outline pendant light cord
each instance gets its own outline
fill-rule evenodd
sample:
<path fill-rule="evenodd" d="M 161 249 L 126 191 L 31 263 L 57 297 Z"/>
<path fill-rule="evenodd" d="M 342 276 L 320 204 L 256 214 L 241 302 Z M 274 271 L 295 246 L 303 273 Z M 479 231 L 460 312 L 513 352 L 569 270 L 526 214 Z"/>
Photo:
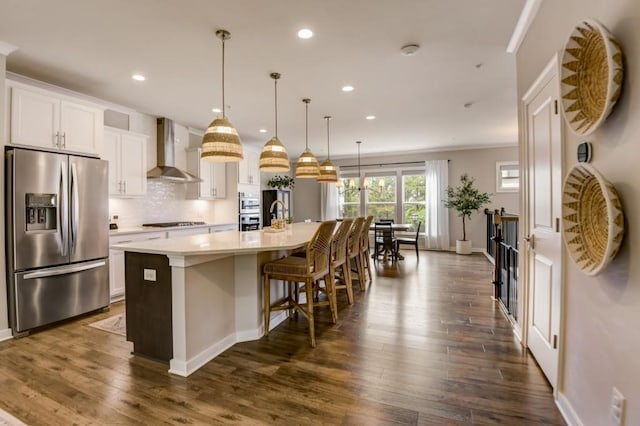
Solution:
<path fill-rule="evenodd" d="M 225 82 L 225 36 L 223 36 L 222 39 L 222 110 L 223 118 L 226 118 L 225 111 L 225 90 L 224 92 Z"/>
<path fill-rule="evenodd" d="M 331 117 L 325 117 L 327 121 L 327 150 L 328 156 L 327 154 L 327 159 L 330 160 L 330 145 L 329 140 L 330 142 L 329 129 L 329 122 Z"/>
<path fill-rule="evenodd" d="M 276 140 L 278 137 L 278 119 L 277 104 L 278 106 L 277 97 L 277 78 L 274 79 L 275 100 L 275 134 Z"/>
<path fill-rule="evenodd" d="M 306 115 L 305 122 L 305 151 L 308 151 L 308 106 L 309 100 L 305 100 Z"/>

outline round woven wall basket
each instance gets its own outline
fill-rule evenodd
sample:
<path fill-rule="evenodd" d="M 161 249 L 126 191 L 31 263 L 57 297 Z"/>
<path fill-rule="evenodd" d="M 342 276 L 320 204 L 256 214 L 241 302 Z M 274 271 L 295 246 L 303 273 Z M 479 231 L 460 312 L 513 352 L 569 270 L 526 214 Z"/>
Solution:
<path fill-rule="evenodd" d="M 581 137 L 593 132 L 605 121 L 619 97 L 623 78 L 623 59 L 620 45 L 604 26 L 592 19 L 584 19 L 573 30 L 565 46 L 562 57 L 561 79 L 562 103 L 565 118 L 574 132 Z"/>
<path fill-rule="evenodd" d="M 615 188 L 598 173 L 592 166 L 582 163 L 574 167 L 567 176 L 564 183 L 562 198 L 563 236 L 566 246 L 572 259 L 583 272 L 588 275 L 596 275 L 605 269 L 610 262 L 617 254 L 624 235 L 624 217 L 621 204 Z"/>

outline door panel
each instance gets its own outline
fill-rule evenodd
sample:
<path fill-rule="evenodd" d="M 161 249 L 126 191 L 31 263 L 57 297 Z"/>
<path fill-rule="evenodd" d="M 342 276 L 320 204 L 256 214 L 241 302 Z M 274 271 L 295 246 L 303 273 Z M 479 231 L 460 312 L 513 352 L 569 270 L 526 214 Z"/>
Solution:
<path fill-rule="evenodd" d="M 27 273 L 17 273 L 13 281 L 15 298 L 15 318 L 12 318 L 12 327 L 15 334 L 36 327 L 102 308 L 109 305 L 109 269 L 106 260 L 101 261 L 45 269 Z M 69 270 L 68 274 L 63 272 Z"/>
<path fill-rule="evenodd" d="M 59 102 L 57 99 L 40 93 L 30 91 L 19 88 L 13 88 L 11 94 L 11 142 L 15 144 L 22 144 L 50 149 L 56 149 L 58 140 L 56 134 L 59 128 L 60 113 Z"/>
<path fill-rule="evenodd" d="M 70 180 L 70 242 L 71 262 L 108 257 L 108 175 L 108 166 L 106 161 L 96 159 L 80 157 L 70 157 Z"/>
<path fill-rule="evenodd" d="M 139 136 L 123 134 L 121 136 L 120 160 L 122 181 L 124 182 L 124 193 L 127 195 L 144 195 L 146 191 L 146 138 Z"/>
<path fill-rule="evenodd" d="M 62 134 L 62 142 L 63 148 L 70 151 L 81 152 L 96 155 L 101 155 L 103 132 L 101 117 L 101 113 L 90 107 L 70 102 L 62 101 L 61 104 L 60 127 Z"/>
<path fill-rule="evenodd" d="M 13 162 L 10 166 L 10 180 L 13 187 L 13 207 L 11 213 L 14 223 L 11 237 L 15 253 L 13 271 L 63 264 L 69 262 L 68 240 L 66 236 L 68 228 L 67 188 L 68 176 L 67 155 L 17 149 L 12 151 Z M 37 207 L 27 208 L 28 197 L 32 197 L 32 206 L 37 206 L 39 197 L 44 201 L 55 199 L 54 207 L 41 209 Z"/>
<path fill-rule="evenodd" d="M 117 133 L 109 130 L 105 130 L 104 141 L 104 154 L 103 158 L 108 161 L 108 168 L 109 194 L 114 195 L 120 195 L 122 187 L 121 184 L 121 179 L 118 167 L 121 156 L 121 152 L 120 135 Z"/>
<path fill-rule="evenodd" d="M 529 91 L 524 100 L 524 109 L 526 116 L 526 140 L 528 180 L 528 197 L 525 201 L 527 206 L 528 221 L 525 225 L 529 240 L 526 251 L 528 264 L 526 281 L 528 285 L 528 335 L 527 344 L 554 389 L 557 381 L 558 357 L 557 343 L 560 329 L 562 251 L 560 229 L 555 226 L 561 216 L 561 200 L 562 146 L 561 121 L 557 106 L 559 95 L 559 87 L 556 57 L 545 70 L 540 78 Z"/>

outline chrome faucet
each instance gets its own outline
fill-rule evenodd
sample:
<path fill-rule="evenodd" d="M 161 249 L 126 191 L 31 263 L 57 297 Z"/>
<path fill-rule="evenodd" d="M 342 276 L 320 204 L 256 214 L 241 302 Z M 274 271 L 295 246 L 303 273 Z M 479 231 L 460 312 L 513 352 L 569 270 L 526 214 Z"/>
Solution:
<path fill-rule="evenodd" d="M 269 210 L 270 214 L 273 214 L 274 209 L 276 205 L 277 204 L 278 204 L 282 205 L 282 209 L 283 215 L 282 219 L 284 220 L 286 218 L 284 217 L 287 212 L 286 205 L 280 200 L 275 200 L 271 205 Z"/>

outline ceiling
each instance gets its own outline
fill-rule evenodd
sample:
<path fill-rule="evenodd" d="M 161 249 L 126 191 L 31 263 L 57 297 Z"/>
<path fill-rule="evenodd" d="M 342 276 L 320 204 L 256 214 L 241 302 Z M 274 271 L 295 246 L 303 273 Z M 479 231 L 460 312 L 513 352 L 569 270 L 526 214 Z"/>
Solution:
<path fill-rule="evenodd" d="M 274 133 L 274 85 L 269 73 L 282 73 L 278 86 L 278 135 L 294 160 L 305 146 L 305 114 L 303 98 L 312 98 L 309 107 L 309 146 L 319 158 L 327 155 L 327 135 L 324 115 L 331 115 L 331 157 L 356 155 L 356 140 L 362 140 L 362 154 L 439 150 L 462 147 L 514 144 L 517 140 L 515 57 L 505 50 L 526 0 L 251 0 L 223 1 L 213 0 L 110 0 L 106 3 L 95 0 L 0 0 L 0 40 L 19 47 L 7 59 L 8 70 L 154 115 L 169 117 L 184 125 L 204 129 L 216 115 L 210 110 L 221 105 L 221 43 L 214 33 L 222 27 L 232 34 L 226 45 L 225 98 L 228 117 L 239 132 L 244 145 L 259 149 Z M 406 44 L 420 44 L 420 50 L 413 56 L 402 56 L 399 49 Z M 295 35 L 300 28 L 312 28 L 315 37 L 304 41 Z M 130 78 L 133 73 L 143 73 L 148 79 L 139 83 Z M 341 92 L 342 85 L 354 85 L 352 93 Z M 376 120 L 365 120 L 366 115 L 376 115 Z"/>

